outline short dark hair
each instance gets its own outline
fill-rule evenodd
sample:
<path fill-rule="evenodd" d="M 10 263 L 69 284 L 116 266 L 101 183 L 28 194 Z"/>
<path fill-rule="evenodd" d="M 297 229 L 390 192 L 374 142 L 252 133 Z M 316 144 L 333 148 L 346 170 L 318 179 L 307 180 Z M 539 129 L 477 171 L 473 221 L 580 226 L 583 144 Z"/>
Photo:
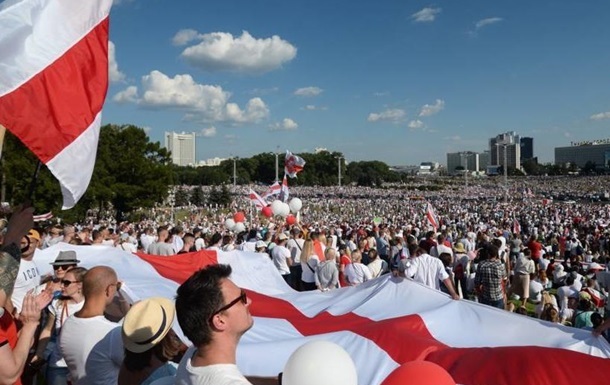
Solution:
<path fill-rule="evenodd" d="M 224 303 L 224 299 L 221 287 L 221 280 L 229 277 L 232 271 L 229 265 L 216 264 L 207 267 L 196 272 L 178 288 L 175 304 L 178 321 L 180 326 L 187 338 L 196 346 L 202 346 L 210 343 L 212 336 L 212 327 L 209 320 L 217 310 L 222 307 Z"/>

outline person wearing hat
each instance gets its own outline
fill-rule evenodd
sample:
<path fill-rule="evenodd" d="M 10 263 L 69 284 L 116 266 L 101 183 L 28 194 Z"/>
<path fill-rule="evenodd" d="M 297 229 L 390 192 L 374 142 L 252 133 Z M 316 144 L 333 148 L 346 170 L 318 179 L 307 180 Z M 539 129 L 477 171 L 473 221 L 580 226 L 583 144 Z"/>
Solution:
<path fill-rule="evenodd" d="M 470 265 L 470 259 L 468 255 L 465 247 L 462 242 L 457 242 L 454 246 L 453 250 L 455 254 L 454 261 L 454 286 L 456 290 L 460 292 L 462 298 L 466 298 L 468 290 L 467 289 L 468 274 Z"/>
<path fill-rule="evenodd" d="M 277 243 L 275 247 L 271 250 L 271 257 L 275 266 L 278 270 L 288 285 L 292 286 L 292 276 L 289 268 L 292 264 L 291 254 L 286 246 L 288 237 L 285 233 L 281 232 L 277 238 Z"/>
<path fill-rule="evenodd" d="M 121 335 L 125 351 L 125 357 L 119 372 L 118 385 L 148 385 L 159 378 L 175 376 L 176 368 L 168 362 L 180 352 L 181 342 L 171 328 L 175 317 L 175 307 L 172 301 L 159 297 L 153 297 L 138 302 L 132 307 L 124 318 Z"/>
<path fill-rule="evenodd" d="M 80 261 L 77 259 L 76 252 L 71 250 L 66 251 L 60 251 L 58 255 L 54 261 L 50 263 L 52 266 L 54 272 L 52 278 L 51 276 L 46 284 L 46 289 L 50 290 L 54 295 L 54 299 L 61 295 L 62 285 L 61 281 L 63 280 L 67 271 L 77 266 Z"/>
<path fill-rule="evenodd" d="M 22 239 L 20 244 L 21 250 L 21 259 L 18 274 L 14 286 L 13 292 L 11 299 L 15 314 L 18 314 L 21 310 L 23 300 L 28 291 L 36 288 L 41 282 L 41 277 L 38 266 L 35 261 L 33 261 L 34 254 L 40 243 L 41 238 L 37 230 L 31 229 Z"/>

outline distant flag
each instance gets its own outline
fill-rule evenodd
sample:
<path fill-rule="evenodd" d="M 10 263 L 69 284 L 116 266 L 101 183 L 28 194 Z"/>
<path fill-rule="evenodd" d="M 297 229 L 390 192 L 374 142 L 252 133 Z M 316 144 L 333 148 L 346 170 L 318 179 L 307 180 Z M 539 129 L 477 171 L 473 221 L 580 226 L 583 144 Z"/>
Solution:
<path fill-rule="evenodd" d="M 533 197 L 534 195 L 531 189 L 532 188 L 527 188 L 527 196 L 529 197 Z"/>
<path fill-rule="evenodd" d="M 279 183 L 277 181 L 273 183 L 263 195 L 262 197 L 265 201 L 266 200 L 270 197 L 281 194 L 280 193 L 281 187 Z"/>
<path fill-rule="evenodd" d="M 286 175 L 284 175 L 282 183 L 279 198 L 282 202 L 287 202 L 290 194 L 289 193 L 287 179 Z"/>
<path fill-rule="evenodd" d="M 435 232 L 440 226 L 440 222 L 434 210 L 432 205 L 428 202 L 426 205 L 426 210 L 425 214 L 427 219 L 431 225 L 434 229 Z"/>
<path fill-rule="evenodd" d="M 514 218 L 513 223 L 513 233 L 516 234 L 520 234 L 521 232 L 521 226 L 519 222 L 516 218 Z"/>
<path fill-rule="evenodd" d="M 262 210 L 263 208 L 267 206 L 267 202 L 258 194 L 254 191 L 255 190 L 250 189 L 249 194 L 249 198 L 250 200 L 255 206 L 258 211 Z"/>
<path fill-rule="evenodd" d="M 298 172 L 302 171 L 305 164 L 306 163 L 304 159 L 291 153 L 290 151 L 286 151 L 285 164 L 285 175 L 287 175 L 291 178 L 295 178 Z"/>
<path fill-rule="evenodd" d="M 53 216 L 52 212 L 48 212 L 48 213 L 38 215 L 34 215 L 33 218 L 34 221 L 37 222 L 48 220 L 53 218 Z"/>
<path fill-rule="evenodd" d="M 73 207 L 86 191 L 94 168 L 101 122 L 101 113 L 108 87 L 108 38 L 109 16 L 112 0 L 17 0 L 0 3 L 0 103 L 0 123 L 26 145 L 48 168 L 60 183 L 64 210 Z"/>

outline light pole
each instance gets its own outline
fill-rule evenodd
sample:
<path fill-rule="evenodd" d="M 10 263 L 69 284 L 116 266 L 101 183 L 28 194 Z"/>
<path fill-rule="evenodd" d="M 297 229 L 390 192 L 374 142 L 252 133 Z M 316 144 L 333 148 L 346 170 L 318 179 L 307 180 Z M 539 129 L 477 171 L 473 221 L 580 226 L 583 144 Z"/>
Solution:
<path fill-rule="evenodd" d="M 233 186 L 235 191 L 236 184 L 236 180 L 237 176 L 236 171 L 236 162 L 237 158 L 235 156 L 233 159 Z"/>
<path fill-rule="evenodd" d="M 279 154 L 279 144 L 275 152 L 275 182 L 279 182 L 279 158 L 278 160 Z"/>
<path fill-rule="evenodd" d="M 341 187 L 341 178 L 342 180 L 341 171 L 341 160 L 344 159 L 343 157 L 339 156 L 338 158 L 337 156 L 338 164 L 338 187 Z"/>

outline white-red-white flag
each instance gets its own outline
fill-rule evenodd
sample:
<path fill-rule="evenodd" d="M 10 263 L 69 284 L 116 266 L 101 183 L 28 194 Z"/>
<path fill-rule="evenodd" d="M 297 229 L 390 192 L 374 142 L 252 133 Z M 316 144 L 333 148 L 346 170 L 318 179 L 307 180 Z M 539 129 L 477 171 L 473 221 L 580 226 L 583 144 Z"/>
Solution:
<path fill-rule="evenodd" d="M 265 200 L 257 193 L 254 190 L 250 189 L 249 192 L 249 198 L 250 200 L 255 206 L 258 211 L 262 210 L 267 204 Z"/>
<path fill-rule="evenodd" d="M 17 0 L 7 1 L 0 5 L 0 123 L 21 140 L 49 169 L 60 183 L 64 209 L 73 207 L 87 189 L 94 167 L 101 121 L 101 112 L 108 86 L 108 38 L 109 16 L 112 0 Z"/>
<path fill-rule="evenodd" d="M 519 221 L 515 218 L 513 221 L 513 234 L 520 234 L 521 232 L 521 226 Z"/>
<path fill-rule="evenodd" d="M 34 222 L 38 222 L 48 220 L 53 218 L 53 216 L 52 212 L 48 212 L 44 214 L 35 215 L 33 216 L 33 220 Z"/>
<path fill-rule="evenodd" d="M 262 198 L 265 200 L 276 195 L 279 195 L 281 191 L 281 187 L 279 183 L 277 181 L 273 183 L 263 195 Z"/>
<path fill-rule="evenodd" d="M 129 253 L 116 248 L 100 246 L 77 246 L 61 242 L 56 245 L 36 252 L 34 260 L 41 269 L 40 274 L 52 273 L 51 264 L 60 250 L 75 250 L 83 268 L 105 265 L 113 268 L 124 285 L 121 290 L 126 297 L 134 301 L 156 296 L 174 299 L 177 287 L 196 271 L 206 265 L 219 263 L 232 265 L 231 281 L 245 290 L 251 301 L 248 309 L 254 318 L 254 326 L 241 337 L 237 351 L 237 364 L 241 372 L 249 376 L 273 377 L 282 372 L 290 355 L 305 342 L 320 339 L 334 342 L 344 348 L 355 363 L 359 384 L 381 385 L 389 374 L 403 363 L 418 360 L 431 361 L 445 368 L 458 385 L 541 385 L 606 384 L 610 366 L 610 344 L 602 337 L 595 337 L 591 331 L 564 326 L 500 310 L 466 300 L 454 301 L 445 294 L 411 280 L 385 275 L 359 285 L 330 291 L 296 292 L 287 285 L 270 259 L 262 254 L 239 251 L 226 252 L 210 250 L 172 256 L 157 256 Z M 182 336 L 179 326 L 175 325 L 176 334 Z"/>
<path fill-rule="evenodd" d="M 428 221 L 434 229 L 435 232 L 440 226 L 440 222 L 436 214 L 432 205 L 428 202 L 426 205 L 426 209 L 425 214 Z"/>
<path fill-rule="evenodd" d="M 285 160 L 285 174 L 292 178 L 296 177 L 298 172 L 302 171 L 305 164 L 306 163 L 304 159 L 298 156 L 293 154 L 287 150 Z"/>

